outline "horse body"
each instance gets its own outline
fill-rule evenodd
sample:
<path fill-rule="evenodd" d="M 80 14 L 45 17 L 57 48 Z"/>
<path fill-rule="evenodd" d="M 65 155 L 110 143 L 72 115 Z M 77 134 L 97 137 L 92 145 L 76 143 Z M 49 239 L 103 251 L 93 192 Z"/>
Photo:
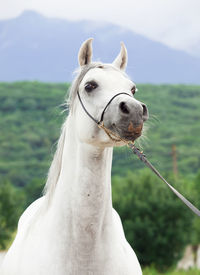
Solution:
<path fill-rule="evenodd" d="M 1 275 L 8 275 L 90 275 L 138 275 L 142 273 L 137 257 L 125 238 L 120 218 L 112 206 L 111 185 L 111 171 L 113 147 L 113 141 L 89 119 L 74 96 L 73 108 L 63 126 L 57 150 L 49 174 L 46 194 L 31 205 L 24 213 L 20 219 L 16 238 L 5 258 L 2 268 Z M 84 83 L 94 80 L 96 73 L 102 83 L 106 73 L 110 72 L 110 76 L 102 89 L 107 91 L 107 96 L 99 91 L 99 97 L 96 104 L 92 104 L 92 97 L 88 95 L 86 102 L 94 115 L 99 117 L 103 106 L 111 95 L 119 89 L 130 87 L 130 80 L 123 76 L 121 72 L 109 66 L 106 72 L 100 68 L 93 68 L 84 75 L 80 83 L 80 91 L 85 89 Z M 141 109 L 138 102 L 134 98 L 127 99 L 127 95 L 120 95 L 113 105 L 105 115 L 105 123 L 109 124 L 114 108 L 118 109 L 121 102 L 125 102 L 127 106 L 137 106 L 137 116 Z M 87 56 L 87 62 L 91 54 L 90 40 L 82 46 L 82 50 Z M 80 54 L 79 59 L 80 65 L 84 56 Z M 117 75 L 118 81 L 113 82 Z M 114 120 L 122 121 L 121 117 Z M 124 106 L 122 112 L 125 115 Z M 119 141 L 117 145 L 123 145 Z"/>

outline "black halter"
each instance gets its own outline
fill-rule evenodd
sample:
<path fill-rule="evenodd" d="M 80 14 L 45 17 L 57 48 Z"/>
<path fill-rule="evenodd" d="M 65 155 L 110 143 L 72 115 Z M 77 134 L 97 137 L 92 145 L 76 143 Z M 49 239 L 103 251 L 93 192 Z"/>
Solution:
<path fill-rule="evenodd" d="M 105 112 L 108 107 L 113 100 L 113 99 L 122 94 L 125 94 L 131 97 L 131 95 L 127 93 L 123 92 L 117 94 L 112 97 L 106 105 L 101 114 L 101 116 L 100 120 L 95 119 L 87 110 L 84 105 L 82 101 L 80 96 L 79 91 L 77 91 L 78 97 L 81 104 L 84 110 L 89 117 L 98 125 L 100 125 L 103 121 Z"/>

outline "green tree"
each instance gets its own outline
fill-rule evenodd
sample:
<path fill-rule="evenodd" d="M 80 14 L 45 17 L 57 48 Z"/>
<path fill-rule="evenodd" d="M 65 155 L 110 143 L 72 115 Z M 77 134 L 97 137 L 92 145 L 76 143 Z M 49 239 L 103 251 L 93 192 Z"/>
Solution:
<path fill-rule="evenodd" d="M 157 268 L 162 269 L 168 268 L 179 259 L 185 245 L 189 241 L 190 235 L 189 230 L 192 216 L 190 212 L 183 204 L 166 186 L 149 171 L 144 169 L 137 175 L 130 173 L 124 178 L 114 177 L 113 182 L 113 204 L 121 216 L 126 236 L 139 258 L 141 264 L 145 266 L 146 265 L 154 264 Z"/>

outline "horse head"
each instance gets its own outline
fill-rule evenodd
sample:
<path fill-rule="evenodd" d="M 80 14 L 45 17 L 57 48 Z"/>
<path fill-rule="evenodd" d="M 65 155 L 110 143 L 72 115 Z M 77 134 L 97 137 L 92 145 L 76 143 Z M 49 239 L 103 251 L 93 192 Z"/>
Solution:
<path fill-rule="evenodd" d="M 148 118 L 148 110 L 145 104 L 135 99 L 134 95 L 136 91 L 136 86 L 134 82 L 130 80 L 125 71 L 127 63 L 127 51 L 124 43 L 121 43 L 121 51 L 112 64 L 107 64 L 92 62 L 92 39 L 87 39 L 82 45 L 79 51 L 78 58 L 80 66 L 80 72 L 77 78 L 74 82 L 72 86 L 70 95 L 71 101 L 70 115 L 73 116 L 78 136 L 82 141 L 91 144 L 107 146 L 124 145 L 122 141 L 115 142 L 101 129 L 99 129 L 98 124 L 103 122 L 104 126 L 118 136 L 127 141 L 133 141 L 142 135 L 143 124 Z"/>

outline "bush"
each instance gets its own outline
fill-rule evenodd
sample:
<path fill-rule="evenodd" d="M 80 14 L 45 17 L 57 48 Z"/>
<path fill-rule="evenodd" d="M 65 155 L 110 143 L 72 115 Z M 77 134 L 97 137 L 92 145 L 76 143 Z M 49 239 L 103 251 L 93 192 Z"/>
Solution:
<path fill-rule="evenodd" d="M 190 269 L 186 271 L 182 270 L 178 270 L 174 269 L 175 270 L 169 270 L 169 271 L 164 273 L 166 275 L 199 275 L 199 270 L 197 269 Z M 162 273 L 158 272 L 155 268 L 151 267 L 148 267 L 143 270 L 143 275 L 161 275 Z"/>
<path fill-rule="evenodd" d="M 7 243 L 12 236 L 13 233 L 16 228 L 19 217 L 22 211 L 23 206 L 24 202 L 24 195 L 22 191 L 17 188 L 12 186 L 9 181 L 1 181 L 0 184 L 0 249 L 5 249 L 7 244 Z"/>
<path fill-rule="evenodd" d="M 168 268 L 177 261 L 180 257 L 184 247 L 189 240 L 190 236 L 191 220 L 193 216 L 189 210 L 184 205 L 164 184 L 151 173 L 151 171 L 143 170 L 137 175 L 130 173 L 124 178 L 114 177 L 113 180 L 113 202 L 114 206 L 120 215 L 123 223 L 126 237 L 136 253 L 140 262 L 144 266 L 154 264 L 156 268 L 163 269 Z"/>

